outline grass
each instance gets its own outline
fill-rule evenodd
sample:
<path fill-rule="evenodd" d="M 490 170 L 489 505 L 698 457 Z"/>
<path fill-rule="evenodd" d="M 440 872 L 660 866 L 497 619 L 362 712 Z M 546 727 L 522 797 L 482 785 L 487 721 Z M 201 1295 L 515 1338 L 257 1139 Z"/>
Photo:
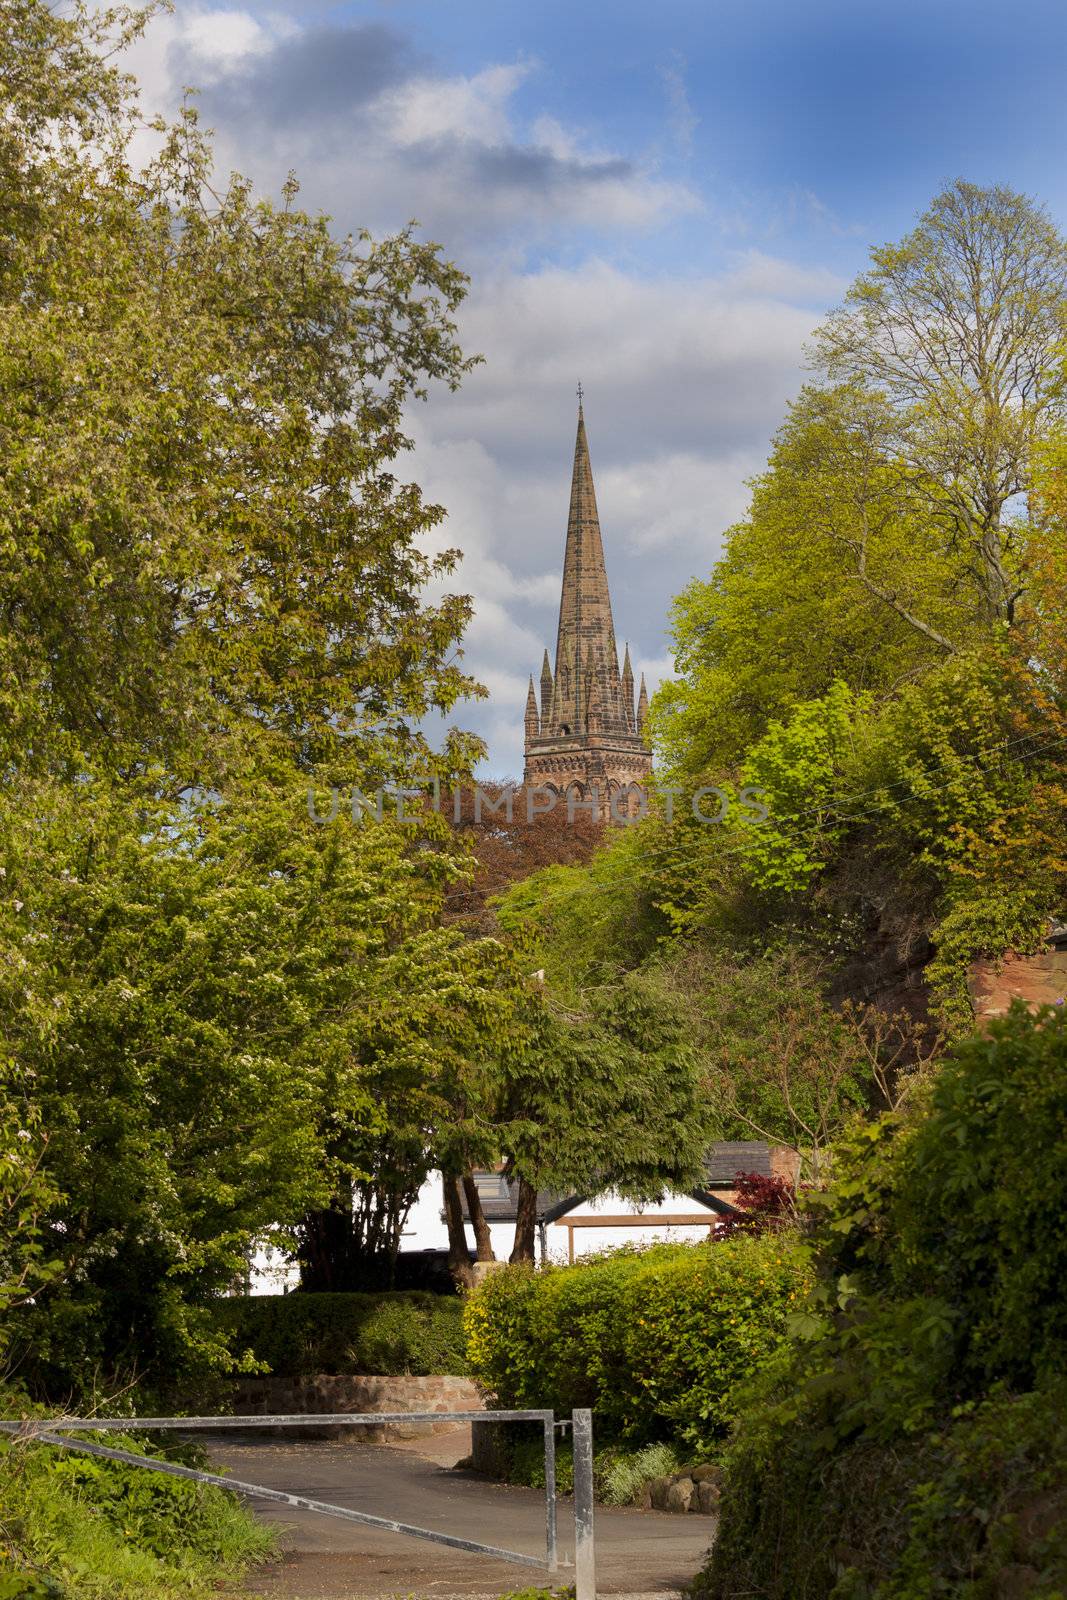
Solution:
<path fill-rule="evenodd" d="M 575 1592 L 573 1585 L 560 1590 L 541 1588 L 528 1588 L 512 1592 L 500 1597 L 500 1600 L 574 1600 Z"/>
<path fill-rule="evenodd" d="M 682 1464 L 673 1446 L 665 1443 L 654 1443 L 633 1451 L 617 1449 L 604 1451 L 594 1462 L 594 1479 L 599 1497 L 604 1504 L 621 1506 L 634 1503 L 650 1479 L 668 1475 L 678 1470 Z"/>

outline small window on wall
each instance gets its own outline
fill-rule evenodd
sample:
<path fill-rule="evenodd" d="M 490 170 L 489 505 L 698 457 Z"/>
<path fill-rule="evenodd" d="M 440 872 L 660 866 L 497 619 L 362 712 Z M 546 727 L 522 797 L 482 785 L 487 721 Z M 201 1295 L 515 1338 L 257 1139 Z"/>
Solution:
<path fill-rule="evenodd" d="M 561 732 L 563 736 L 569 736 L 570 732 L 570 726 L 566 724 L 561 724 Z"/>

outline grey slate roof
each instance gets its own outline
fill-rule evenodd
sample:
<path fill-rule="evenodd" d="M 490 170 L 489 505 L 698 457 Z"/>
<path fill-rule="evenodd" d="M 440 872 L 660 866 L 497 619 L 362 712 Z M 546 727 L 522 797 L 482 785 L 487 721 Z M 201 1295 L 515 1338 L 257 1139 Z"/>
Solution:
<path fill-rule="evenodd" d="M 716 1196 L 714 1190 L 734 1190 L 738 1172 L 771 1176 L 769 1146 L 763 1141 L 724 1141 L 711 1146 L 706 1157 L 704 1182 L 691 1192 L 691 1198 L 715 1211 L 727 1213 L 735 1209 Z M 481 1199 L 483 1212 L 488 1223 L 514 1224 L 517 1218 L 518 1183 L 505 1178 L 501 1173 L 480 1171 L 473 1173 Z M 571 1211 L 589 1197 L 578 1193 L 568 1195 L 542 1189 L 537 1195 L 537 1218 L 539 1222 L 552 1222 Z M 467 1200 L 462 1195 L 463 1217 L 468 1220 Z"/>
<path fill-rule="evenodd" d="M 768 1177 L 772 1175 L 768 1143 L 760 1141 L 724 1141 L 712 1145 L 705 1162 L 705 1181 L 709 1189 L 721 1188 L 730 1189 L 735 1188 L 737 1173 L 753 1173 Z"/>
<path fill-rule="evenodd" d="M 473 1175 L 477 1186 L 485 1218 L 488 1223 L 514 1224 L 517 1219 L 518 1181 L 509 1181 L 501 1173 L 477 1171 Z M 561 1195 L 549 1190 L 540 1190 L 537 1197 L 537 1221 L 552 1221 L 580 1202 L 580 1197 Z M 466 1198 L 461 1192 L 462 1205 L 464 1220 L 469 1219 Z"/>

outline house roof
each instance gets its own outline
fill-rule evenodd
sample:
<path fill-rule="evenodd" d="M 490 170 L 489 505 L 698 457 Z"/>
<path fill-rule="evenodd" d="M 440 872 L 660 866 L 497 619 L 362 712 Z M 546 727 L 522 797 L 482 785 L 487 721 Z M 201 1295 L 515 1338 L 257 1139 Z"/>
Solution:
<path fill-rule="evenodd" d="M 473 1174 L 487 1223 L 511 1224 L 516 1223 L 519 1186 L 517 1180 L 510 1180 L 498 1172 L 477 1171 Z M 537 1221 L 551 1222 L 578 1203 L 581 1197 L 561 1195 L 549 1190 L 540 1190 L 537 1196 Z M 461 1193 L 463 1218 L 468 1221 L 468 1209 L 465 1194 Z"/>
<path fill-rule="evenodd" d="M 762 1141 L 725 1141 L 712 1144 L 705 1161 L 705 1183 L 709 1189 L 735 1189 L 738 1173 L 752 1173 L 769 1177 L 773 1175 L 770 1160 L 770 1150 L 768 1144 Z"/>
<path fill-rule="evenodd" d="M 713 1211 L 731 1215 L 735 1208 L 714 1192 L 734 1190 L 738 1172 L 772 1176 L 768 1143 L 760 1141 L 723 1141 L 712 1144 L 705 1159 L 705 1181 L 689 1192 L 689 1197 Z M 491 1224 L 514 1224 L 517 1219 L 518 1183 L 499 1172 L 477 1171 L 474 1175 L 486 1221 Z M 580 1193 L 562 1194 L 542 1189 L 537 1196 L 537 1221 L 548 1224 L 572 1211 L 592 1196 Z M 466 1197 L 461 1195 L 464 1219 L 468 1220 Z"/>

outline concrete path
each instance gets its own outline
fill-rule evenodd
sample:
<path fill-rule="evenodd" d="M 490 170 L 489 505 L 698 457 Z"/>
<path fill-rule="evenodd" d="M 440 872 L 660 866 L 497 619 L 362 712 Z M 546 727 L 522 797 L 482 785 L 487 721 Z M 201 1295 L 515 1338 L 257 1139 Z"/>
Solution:
<path fill-rule="evenodd" d="M 210 1447 L 214 1462 L 239 1478 L 530 1554 L 544 1550 L 544 1501 L 537 1491 L 501 1485 L 469 1472 L 451 1470 L 451 1463 L 469 1452 L 469 1429 L 457 1429 L 444 1436 L 398 1446 L 324 1442 L 216 1438 Z M 542 1571 L 260 1501 L 256 1510 L 283 1529 L 283 1563 L 251 1577 L 242 1593 L 288 1600 L 375 1600 L 396 1596 L 427 1598 L 490 1596 L 549 1583 Z M 598 1593 L 606 1595 L 676 1595 L 698 1570 L 715 1530 L 715 1518 L 597 1507 L 596 1522 Z M 560 1556 L 573 1561 L 573 1525 L 570 1499 L 559 1500 Z M 564 1568 L 553 1582 L 561 1587 L 573 1579 Z"/>

